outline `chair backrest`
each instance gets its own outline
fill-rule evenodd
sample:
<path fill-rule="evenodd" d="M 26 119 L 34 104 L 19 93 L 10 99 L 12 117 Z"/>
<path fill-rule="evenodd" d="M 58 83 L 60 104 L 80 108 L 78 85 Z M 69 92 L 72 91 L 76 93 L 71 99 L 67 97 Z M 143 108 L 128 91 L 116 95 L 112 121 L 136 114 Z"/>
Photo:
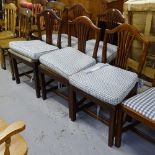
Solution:
<path fill-rule="evenodd" d="M 14 33 L 15 33 L 16 22 L 17 14 L 16 10 L 17 12 L 17 6 L 16 8 L 15 4 L 11 3 L 7 4 L 4 4 L 4 12 L 5 10 L 4 17 L 5 27 L 5 31 L 10 31 Z"/>
<path fill-rule="evenodd" d="M 91 18 L 91 13 L 88 12 L 82 4 L 78 3 L 77 4 L 73 4 L 72 6 L 67 8 L 68 15 L 69 17 L 69 13 L 72 13 L 73 17 L 74 20 L 76 17 L 83 16 L 89 16 L 87 17 Z"/>
<path fill-rule="evenodd" d="M 74 27 L 74 31 L 75 29 L 76 36 L 78 39 L 78 50 L 84 53 L 85 53 L 86 47 L 86 41 L 88 40 L 89 34 L 92 30 L 93 31 L 96 33 L 96 41 L 94 49 L 93 57 L 96 58 L 97 56 L 97 51 L 99 43 L 99 40 L 100 28 L 99 28 L 95 25 L 93 23 L 88 17 L 84 16 L 79 16 L 81 17 L 78 17 L 72 21 L 69 21 L 69 30 L 68 35 L 69 37 L 68 42 L 69 40 L 68 45 L 71 46 L 71 29 L 73 25 Z"/>
<path fill-rule="evenodd" d="M 52 40 L 52 35 L 53 33 L 55 20 L 58 20 L 56 21 L 61 22 L 61 19 L 56 15 L 54 11 L 50 10 L 45 10 L 43 11 L 39 14 L 37 15 L 37 19 L 38 33 L 40 38 L 42 38 L 41 35 L 41 24 L 40 19 L 43 17 L 45 23 L 44 24 L 46 25 L 44 25 L 46 32 L 46 41 L 48 44 L 52 44 L 53 43 Z"/>
<path fill-rule="evenodd" d="M 20 8 L 18 13 L 19 25 L 19 30 L 18 34 L 19 33 L 18 35 L 19 37 L 23 37 L 29 39 L 30 35 L 31 28 L 32 22 L 32 11 L 30 9 L 24 8 Z"/>
<path fill-rule="evenodd" d="M 137 66 L 138 70 L 136 72 L 140 75 L 142 71 L 145 61 L 148 51 L 149 42 L 146 40 L 144 38 L 134 26 L 127 24 L 123 24 L 111 30 L 106 29 L 105 33 L 104 42 L 103 51 L 102 60 L 105 64 L 106 60 L 107 48 L 107 44 L 109 41 L 109 37 L 107 36 L 116 33 L 117 33 L 118 38 L 117 45 L 117 52 L 115 60 L 115 65 L 121 68 L 126 69 L 127 65 L 128 59 L 131 53 L 131 49 L 133 41 L 133 40 L 137 40 L 141 42 L 143 45 L 143 51 L 140 58 L 139 59 L 140 61 L 138 67 Z"/>
<path fill-rule="evenodd" d="M 103 38 L 100 39 L 103 40 L 104 36 L 105 32 L 105 29 L 112 29 L 123 23 L 124 23 L 125 20 L 124 17 L 120 11 L 116 9 L 108 9 L 110 10 L 106 10 L 103 14 L 99 15 L 98 14 L 97 22 L 97 26 L 101 27 L 102 29 L 101 33 L 101 37 L 103 37 Z M 109 43 L 116 44 L 117 40 L 116 39 L 116 35 L 111 35 L 111 37 L 109 41 L 111 42 Z"/>

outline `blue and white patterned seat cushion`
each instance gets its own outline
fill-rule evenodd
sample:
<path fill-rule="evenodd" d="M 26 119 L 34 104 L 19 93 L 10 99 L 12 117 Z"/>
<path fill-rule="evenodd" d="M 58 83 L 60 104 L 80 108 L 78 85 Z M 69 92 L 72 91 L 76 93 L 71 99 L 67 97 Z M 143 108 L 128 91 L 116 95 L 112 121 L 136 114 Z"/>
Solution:
<path fill-rule="evenodd" d="M 153 87 L 149 89 L 142 93 L 138 94 L 135 96 L 134 96 L 123 102 L 123 104 L 139 113 L 144 116 L 154 121 L 155 121 L 155 87 Z"/>
<path fill-rule="evenodd" d="M 25 56 L 30 58 L 34 60 L 38 60 L 41 55 L 45 54 L 54 50 L 58 49 L 58 47 L 51 45 L 48 44 L 42 41 L 38 40 L 32 40 L 28 41 L 14 41 L 9 43 L 9 48 L 18 53 Z"/>
<path fill-rule="evenodd" d="M 39 60 L 40 60 L 40 62 L 48 67 L 48 68 L 64 77 L 64 78 L 68 79 L 70 75 L 71 75 L 82 70 L 83 69 L 85 69 L 91 66 L 96 64 L 96 60 L 71 47 L 67 47 L 59 50 L 57 50 L 52 52 L 41 56 Z"/>
<path fill-rule="evenodd" d="M 61 48 L 69 47 L 68 46 L 68 35 L 66 34 L 61 34 Z M 72 36 L 71 39 L 71 46 L 75 46 L 78 42 L 78 39 L 77 38 Z M 57 45 L 58 34 L 53 34 L 52 37 L 53 41 L 53 45 L 54 45 L 58 46 Z M 43 35 L 42 36 L 42 40 L 46 42 L 46 34 L 45 34 Z"/>
<path fill-rule="evenodd" d="M 138 80 L 137 74 L 112 66 L 108 64 L 99 63 L 94 66 L 75 74 L 69 77 L 69 81 L 71 84 L 72 85 L 81 90 L 91 95 L 104 102 L 106 102 L 110 104 L 115 105 L 122 102 L 132 89 L 134 87 Z"/>
<path fill-rule="evenodd" d="M 109 63 L 116 57 L 117 47 L 118 46 L 114 45 L 108 43 L 107 46 L 107 63 Z M 93 40 L 88 40 L 86 44 L 86 54 L 90 56 L 94 55 L 93 54 L 95 44 L 96 40 L 92 39 Z M 100 41 L 99 44 L 97 55 L 97 62 L 102 62 L 102 55 L 103 45 L 103 41 Z"/>

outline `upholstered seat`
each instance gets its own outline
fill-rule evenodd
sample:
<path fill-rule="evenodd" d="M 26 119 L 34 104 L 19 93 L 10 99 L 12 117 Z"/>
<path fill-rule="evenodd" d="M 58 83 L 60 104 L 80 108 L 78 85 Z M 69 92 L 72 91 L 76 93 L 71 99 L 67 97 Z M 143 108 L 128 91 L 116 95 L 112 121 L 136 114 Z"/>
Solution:
<path fill-rule="evenodd" d="M 135 96 L 134 96 L 123 102 L 123 106 L 124 105 L 139 113 L 144 116 L 154 121 L 155 121 L 155 87 L 153 87 L 144 92 Z"/>
<path fill-rule="evenodd" d="M 115 105 L 123 101 L 124 97 L 125 98 L 135 85 L 138 80 L 137 75 L 138 74 L 134 73 L 106 64 L 99 63 L 94 66 L 75 74 L 69 77 L 69 81 L 72 85 L 81 90 L 95 97 L 100 100 L 110 104 Z"/>
<path fill-rule="evenodd" d="M 107 56 L 106 60 L 107 58 L 107 63 L 110 63 L 113 59 L 114 61 L 114 59 L 116 55 L 117 50 L 117 46 L 112 44 L 109 44 L 108 42 L 107 47 Z M 86 54 L 90 56 L 94 55 L 93 54 L 94 47 L 95 43 L 96 40 L 92 39 L 93 40 L 88 40 L 86 44 Z M 97 55 L 97 62 L 102 62 L 102 55 L 103 45 L 103 41 L 100 41 L 99 44 Z"/>
<path fill-rule="evenodd" d="M 68 35 L 66 34 L 61 34 L 61 48 L 69 47 L 68 46 Z M 58 34 L 54 34 L 52 35 L 53 45 L 57 46 Z M 70 46 L 75 46 L 77 44 L 78 40 L 77 38 L 72 36 L 71 38 L 72 42 L 72 45 Z M 46 41 L 46 34 L 42 35 L 42 40 L 45 41 Z"/>
<path fill-rule="evenodd" d="M 52 52 L 41 56 L 39 60 L 40 60 L 41 64 L 45 65 L 46 66 L 51 70 L 59 74 L 67 79 L 68 79 L 69 76 L 73 74 L 89 67 L 95 64 L 96 63 L 95 59 L 94 59 L 71 47 L 66 47 L 68 48 L 65 48 L 58 50 Z"/>
<path fill-rule="evenodd" d="M 58 47 L 51 45 L 48 44 L 42 41 L 38 40 L 32 40 L 30 41 L 18 41 L 10 42 L 9 44 L 9 48 L 18 53 L 34 60 L 38 60 L 41 55 L 45 54 L 54 50 L 58 49 Z"/>

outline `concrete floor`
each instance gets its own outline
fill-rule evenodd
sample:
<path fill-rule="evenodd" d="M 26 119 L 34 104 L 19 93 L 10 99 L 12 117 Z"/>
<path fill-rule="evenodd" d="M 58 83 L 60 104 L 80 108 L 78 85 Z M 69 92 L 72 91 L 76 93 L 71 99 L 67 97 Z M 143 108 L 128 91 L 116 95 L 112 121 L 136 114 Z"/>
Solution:
<path fill-rule="evenodd" d="M 18 120 L 23 120 L 26 124 L 26 130 L 22 134 L 27 141 L 29 146 L 29 155 L 155 155 L 155 146 L 137 135 L 129 131 L 123 135 L 123 142 L 121 148 L 111 147 L 113 148 L 108 147 L 107 142 L 108 129 L 107 126 L 83 113 L 79 113 L 78 118 L 76 122 L 71 122 L 68 116 L 68 111 L 67 102 L 61 98 L 56 96 L 57 95 L 52 94 L 47 100 L 43 101 L 42 98 L 37 99 L 35 96 L 35 91 L 30 85 L 30 81 L 26 78 L 21 81 L 21 84 L 17 85 L 14 81 L 11 80 L 11 76 L 9 71 L 5 71 L 0 69 L 0 116 L 9 122 L 12 122 Z"/>

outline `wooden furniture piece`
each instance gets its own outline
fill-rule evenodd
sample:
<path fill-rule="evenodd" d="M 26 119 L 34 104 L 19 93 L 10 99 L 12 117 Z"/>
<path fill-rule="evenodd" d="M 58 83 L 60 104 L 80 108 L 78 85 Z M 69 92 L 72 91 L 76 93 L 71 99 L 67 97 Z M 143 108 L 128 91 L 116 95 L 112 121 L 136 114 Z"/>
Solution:
<path fill-rule="evenodd" d="M 88 11 L 92 13 L 94 22 L 96 20 L 96 16 L 99 14 L 103 14 L 106 9 L 110 9 L 114 8 L 120 10 L 122 13 L 123 9 L 123 6 L 124 0 L 60 0 L 60 2 L 62 2 L 67 5 L 72 5 L 76 3 L 81 3 Z"/>
<path fill-rule="evenodd" d="M 153 61 L 150 59 L 153 54 L 154 56 L 155 43 L 155 20 L 154 22 L 155 15 L 155 11 L 154 9 L 155 5 L 155 1 L 153 0 L 131 0 L 133 1 L 128 1 L 124 3 L 124 8 L 125 22 L 130 24 L 136 26 L 139 31 L 143 34 L 144 34 L 145 38 L 149 40 L 150 42 L 150 46 L 148 56 L 146 61 L 146 65 L 143 70 L 143 73 L 148 77 L 153 78 L 155 73 L 155 67 L 153 67 L 155 61 Z M 133 48 L 133 52 L 132 56 L 134 57 L 134 61 L 130 61 L 130 63 L 131 67 L 135 67 L 136 69 L 137 64 L 136 60 L 138 59 L 140 52 L 141 45 L 139 45 L 136 41 L 133 45 L 132 50 Z"/>
<path fill-rule="evenodd" d="M 95 44 L 93 57 L 96 55 L 100 30 L 99 28 L 95 26 L 89 18 L 85 16 L 81 16 L 74 19 L 75 20 L 69 22 L 69 45 L 71 45 L 71 35 L 70 30 L 73 25 L 75 27 L 76 35 L 78 39 L 78 49 L 76 49 L 72 47 L 67 47 L 53 52 L 42 56 L 40 58 L 40 63 L 39 68 L 41 76 L 42 97 L 45 101 L 47 92 L 52 90 L 52 91 L 68 100 L 68 94 L 67 96 L 61 93 L 62 92 L 57 89 L 53 89 L 56 87 L 49 89 L 47 88 L 47 84 L 49 84 L 49 82 L 45 83 L 45 75 L 48 75 L 49 77 L 58 81 L 67 87 L 68 90 L 69 83 L 68 78 L 69 80 L 69 76 L 79 71 L 95 64 L 97 62 L 93 58 L 84 54 L 86 49 L 86 42 L 88 38 L 88 35 L 90 31 L 95 31 L 98 39 L 96 40 L 96 44 Z"/>
<path fill-rule="evenodd" d="M 109 132 L 108 145 L 112 147 L 115 134 L 115 130 L 118 107 L 121 102 L 126 98 L 135 93 L 138 76 L 140 76 L 142 71 L 146 56 L 147 55 L 148 43 L 140 34 L 136 28 L 130 25 L 123 24 L 111 30 L 106 30 L 105 35 L 103 53 L 103 61 L 106 60 L 107 46 L 108 41 L 109 37 L 107 37 L 111 34 L 117 33 L 118 37 L 118 42 L 117 53 L 115 61 L 115 67 L 108 64 L 99 63 L 94 66 L 87 69 L 79 72 L 69 77 L 70 87 L 70 109 L 69 111 L 72 122 L 76 120 L 76 114 L 79 110 L 83 110 L 90 115 L 101 121 L 109 126 Z M 141 60 L 139 64 L 137 74 L 132 72 L 126 71 L 127 61 L 129 56 L 130 50 L 131 44 L 132 46 L 133 39 L 137 39 L 141 41 L 144 45 L 144 49 L 140 59 Z M 99 111 L 95 112 L 89 108 L 94 104 L 98 107 L 108 110 L 109 117 L 101 117 Z M 78 102 L 76 99 L 76 94 L 77 92 L 86 98 L 93 102 L 93 104 L 91 103 L 85 104 L 87 103 Z"/>
<path fill-rule="evenodd" d="M 2 119 L 0 119 L 0 154 L 5 155 L 27 155 L 28 150 L 28 146 L 27 143 L 22 136 L 17 133 L 19 133 L 25 129 L 25 125 L 24 122 L 21 121 L 15 122 L 10 125 L 7 124 L 9 123 L 7 123 Z"/>
<path fill-rule="evenodd" d="M 115 9 L 110 9 L 106 11 L 105 10 L 104 14 L 98 15 L 98 16 L 97 20 L 96 25 L 101 28 L 101 30 L 99 46 L 96 59 L 97 59 L 97 62 L 102 62 L 102 52 L 104 44 L 103 40 L 105 32 L 105 29 L 112 29 L 123 23 L 124 23 L 124 18 L 122 14 L 119 10 Z M 107 53 L 106 58 L 108 63 L 112 63 L 114 60 L 116 55 L 117 49 L 117 35 L 115 34 L 110 36 L 109 44 L 107 46 Z M 90 46 L 96 42 L 92 39 L 87 42 Z M 90 53 L 87 54 L 90 55 Z"/>
<path fill-rule="evenodd" d="M 155 106 L 155 76 L 154 74 L 154 79 L 152 79 L 152 85 L 153 87 L 137 95 L 130 98 L 122 103 L 119 108 L 118 116 L 117 131 L 115 144 L 118 148 L 119 147 L 121 146 L 121 142 L 123 130 L 126 127 L 122 125 L 125 123 L 123 121 L 123 116 L 127 114 L 127 115 L 141 123 L 142 123 L 151 128 L 154 130 L 155 130 L 155 110 L 154 112 Z M 134 128 L 137 123 L 132 125 L 131 126 L 131 122 L 128 126 L 130 126 L 130 129 L 134 129 L 132 130 L 139 134 L 146 139 L 147 139 L 155 143 L 155 139 L 152 138 L 142 131 L 138 129 Z"/>
<path fill-rule="evenodd" d="M 0 41 L 0 45 L 1 51 L 3 58 L 3 62 L 2 67 L 5 68 L 6 68 L 5 57 L 6 56 L 8 55 L 9 43 L 13 41 L 21 41 L 28 40 L 30 38 L 31 22 L 31 10 L 26 9 L 24 8 L 20 8 L 19 10 L 18 17 L 19 21 L 18 23 L 19 25 L 17 30 L 18 30 L 17 36 L 19 37 L 12 38 L 1 40 Z M 10 65 L 11 69 L 12 79 L 14 79 L 14 75 L 12 63 L 10 58 Z"/>
<path fill-rule="evenodd" d="M 59 17 L 57 17 L 53 11 L 49 10 L 44 10 L 44 11 L 39 14 L 38 13 L 37 19 L 39 35 L 41 38 L 40 27 L 40 18 L 44 17 L 43 18 L 45 22 L 46 36 L 46 43 L 40 40 L 21 41 L 15 42 L 11 42 L 9 45 L 10 49 L 9 51 L 13 64 L 16 82 L 18 85 L 20 82 L 20 76 L 25 75 L 25 73 L 19 74 L 18 70 L 17 61 L 18 60 L 31 67 L 34 70 L 27 72 L 30 73 L 33 71 L 34 75 L 35 86 L 36 96 L 39 97 L 40 97 L 40 90 L 39 79 L 38 70 L 39 58 L 40 56 L 49 52 L 54 52 L 52 51 L 58 49 L 58 47 L 49 44 L 52 44 L 52 38 L 51 40 L 52 32 L 53 22 L 55 19 L 60 20 Z"/>
<path fill-rule="evenodd" d="M 17 8 L 16 8 L 15 4 L 11 3 L 9 4 L 5 4 L 4 7 L 4 27 L 1 28 L 5 30 L 3 31 L 1 31 L 0 34 L 0 40 L 9 39 L 9 38 L 13 38 L 15 37 L 15 33 L 16 19 L 16 15 L 17 17 L 16 12 Z M 4 52 L 2 51 L 0 51 L 1 64 L 1 68 L 6 69 L 5 65 Z"/>

